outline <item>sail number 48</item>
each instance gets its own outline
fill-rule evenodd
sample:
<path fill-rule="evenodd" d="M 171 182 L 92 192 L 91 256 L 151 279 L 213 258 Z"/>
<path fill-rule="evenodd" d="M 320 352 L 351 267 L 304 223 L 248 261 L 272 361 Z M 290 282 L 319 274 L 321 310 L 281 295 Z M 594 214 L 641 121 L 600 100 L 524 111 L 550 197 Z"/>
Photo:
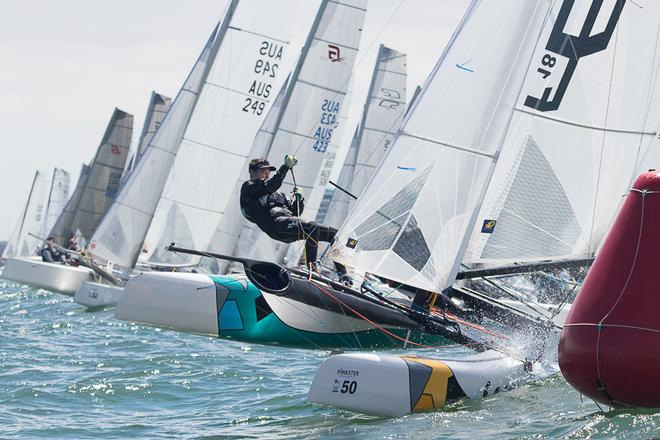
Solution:
<path fill-rule="evenodd" d="M 556 57 L 554 57 L 549 54 L 545 54 L 543 57 L 541 62 L 543 66 L 545 66 L 550 69 L 551 69 L 555 66 L 556 62 Z M 552 74 L 551 73 L 550 71 L 540 67 L 536 71 L 543 75 L 543 79 L 545 79 Z"/>

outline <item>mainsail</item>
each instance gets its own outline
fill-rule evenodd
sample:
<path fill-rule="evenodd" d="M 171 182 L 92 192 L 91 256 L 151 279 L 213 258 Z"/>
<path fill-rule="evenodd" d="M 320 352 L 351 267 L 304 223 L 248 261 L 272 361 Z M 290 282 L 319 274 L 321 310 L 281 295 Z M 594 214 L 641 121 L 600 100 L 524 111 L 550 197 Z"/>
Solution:
<path fill-rule="evenodd" d="M 88 248 L 93 257 L 98 261 L 109 262 L 129 270 L 135 266 L 159 199 L 184 135 L 186 125 L 190 119 L 208 68 L 218 33 L 218 26 L 216 26 L 157 132 L 152 138 L 142 155 L 145 160 L 139 160 L 118 194 L 115 201 L 92 237 Z"/>
<path fill-rule="evenodd" d="M 660 146 L 656 135 L 660 118 L 660 90 L 657 86 L 658 72 L 658 31 L 660 23 L 660 4 L 648 1 L 643 7 L 624 0 L 612 1 L 556 2 L 533 57 L 534 61 L 517 102 L 501 159 L 475 226 L 465 261 L 469 263 L 486 263 L 554 258 L 582 258 L 594 255 L 635 176 L 660 164 Z M 481 231 L 486 221 L 494 226 Z"/>
<path fill-rule="evenodd" d="M 113 201 L 119 187 L 120 181 L 129 150 L 133 125 L 133 116 L 119 109 L 115 109 L 95 156 L 90 166 L 89 173 L 82 191 L 80 201 L 72 222 L 71 231 L 79 230 L 84 239 L 89 239 L 92 235 L 101 219 Z"/>
<path fill-rule="evenodd" d="M 331 252 L 332 257 L 359 272 L 370 272 L 429 291 L 441 291 L 452 284 L 457 266 L 457 255 L 462 255 L 466 232 L 471 230 L 498 157 L 519 94 L 550 7 L 550 0 L 505 0 L 494 2 L 473 1 L 453 37 L 431 73 L 384 159 L 362 194 L 360 204 L 353 209 L 337 236 Z"/>
<path fill-rule="evenodd" d="M 340 136 L 338 132 L 343 126 L 341 113 L 348 85 L 360 42 L 361 30 L 366 10 L 366 0 L 355 0 L 339 2 L 323 0 L 282 100 L 282 107 L 271 111 L 277 111 L 268 119 L 274 122 L 268 133 L 262 131 L 253 144 L 249 157 L 267 157 L 272 164 L 281 164 L 286 154 L 295 154 L 303 165 L 295 169 L 297 185 L 308 194 L 303 218 L 315 218 L 338 148 L 333 141 Z M 264 259 L 281 260 L 287 247 L 273 241 L 254 226 L 243 219 L 237 223 L 224 217 L 217 229 L 210 250 Z M 235 178 L 233 188 L 234 196 L 226 212 L 240 213 L 237 195 L 243 182 L 246 178 L 246 165 Z M 288 192 L 293 188 L 293 181 L 290 174 L 282 187 L 281 191 Z"/>
<path fill-rule="evenodd" d="M 53 237 L 58 244 L 66 246 L 68 241 L 75 232 L 71 228 L 72 223 L 78 209 L 83 189 L 85 186 L 89 173 L 89 165 L 83 164 L 81 169 L 76 187 L 71 197 L 66 203 L 63 210 L 57 219 L 53 227 L 47 235 Z"/>
<path fill-rule="evenodd" d="M 337 183 L 342 188 L 357 196 L 361 193 L 379 163 L 382 159 L 403 119 L 406 103 L 406 91 L 407 67 L 405 54 L 381 45 L 378 54 L 361 120 L 353 139 Z M 355 200 L 340 190 L 335 190 L 332 197 L 324 223 L 330 226 L 339 227 L 346 217 Z"/>
<path fill-rule="evenodd" d="M 34 177 L 26 204 L 18 220 L 2 254 L 2 258 L 6 258 L 24 256 L 28 256 L 36 254 L 42 242 L 30 234 L 38 234 L 42 229 L 42 225 L 45 218 L 45 208 L 47 196 L 47 177 L 45 173 L 37 171 Z"/>
<path fill-rule="evenodd" d="M 137 149 L 134 154 L 132 153 L 129 154 L 129 162 L 124 173 L 124 180 L 126 179 L 143 155 L 167 113 L 172 102 L 171 98 L 165 96 L 152 91 L 149 103 Z"/>
<path fill-rule="evenodd" d="M 42 223 L 42 227 L 40 235 L 44 238 L 53 227 L 60 216 L 69 198 L 70 175 L 69 172 L 59 168 L 54 168 L 48 200 L 46 207 L 45 218 Z"/>
<path fill-rule="evenodd" d="M 174 224 L 158 223 L 159 228 L 150 228 L 146 243 L 152 253 L 155 248 L 162 249 L 176 237 L 189 236 L 180 245 L 201 249 L 206 248 L 230 196 L 231 184 L 242 170 L 248 153 L 247 149 L 283 80 L 282 73 L 291 27 L 287 18 L 294 8 L 295 2 L 273 2 L 265 0 L 232 1 L 233 16 L 225 22 L 226 29 L 221 32 L 223 41 L 218 48 L 183 138 L 177 157 L 155 214 L 159 219 L 168 217 L 178 219 Z M 186 258 L 180 255 L 158 253 L 153 255 L 152 261 L 167 263 L 198 262 L 198 257 Z"/>

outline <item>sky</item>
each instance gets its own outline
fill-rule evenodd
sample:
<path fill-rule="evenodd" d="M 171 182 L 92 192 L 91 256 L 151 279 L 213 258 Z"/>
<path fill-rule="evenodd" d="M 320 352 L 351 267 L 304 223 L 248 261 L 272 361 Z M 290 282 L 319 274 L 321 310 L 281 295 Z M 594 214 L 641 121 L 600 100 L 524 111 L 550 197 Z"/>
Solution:
<path fill-rule="evenodd" d="M 133 143 L 137 143 L 152 89 L 170 97 L 175 96 L 217 21 L 222 19 L 228 0 L 93 0 L 24 0 L 4 3 L 0 20 L 0 240 L 7 239 L 26 201 L 36 169 L 51 173 L 55 166 L 71 172 L 71 192 L 75 186 L 82 163 L 92 159 L 114 108 L 119 108 L 135 115 Z M 352 84 L 349 109 L 340 156 L 344 153 L 362 109 L 379 43 L 408 54 L 408 93 L 423 82 L 433 67 L 469 4 L 469 0 L 370 0 Z M 301 45 L 321 0 L 300 0 L 300 7 L 289 16 L 294 33 L 291 46 Z"/>

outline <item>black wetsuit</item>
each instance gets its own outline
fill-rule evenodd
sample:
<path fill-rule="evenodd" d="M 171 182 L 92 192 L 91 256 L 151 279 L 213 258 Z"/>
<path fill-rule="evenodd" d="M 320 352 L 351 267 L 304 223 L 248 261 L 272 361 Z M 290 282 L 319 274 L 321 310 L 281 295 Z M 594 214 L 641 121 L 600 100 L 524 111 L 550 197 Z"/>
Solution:
<path fill-rule="evenodd" d="M 286 243 L 290 243 L 305 239 L 305 257 L 307 263 L 315 262 L 317 257 L 318 242 L 331 242 L 337 232 L 335 228 L 319 225 L 312 221 L 306 221 L 298 217 L 302 214 L 305 202 L 301 199 L 297 201 L 289 201 L 283 193 L 277 191 L 281 186 L 288 170 L 284 164 L 269 180 L 251 179 L 243 183 L 241 188 L 240 201 L 241 210 L 246 219 L 255 224 L 271 238 Z"/>

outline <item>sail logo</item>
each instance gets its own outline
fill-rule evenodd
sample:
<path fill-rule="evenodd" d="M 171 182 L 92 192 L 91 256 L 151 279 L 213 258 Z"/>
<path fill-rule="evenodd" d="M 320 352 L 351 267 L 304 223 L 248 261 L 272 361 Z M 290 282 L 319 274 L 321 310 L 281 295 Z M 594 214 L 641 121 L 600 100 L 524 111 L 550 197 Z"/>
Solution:
<path fill-rule="evenodd" d="M 393 89 L 385 88 L 381 88 L 381 91 L 384 96 L 380 100 L 378 105 L 388 110 L 396 109 L 401 105 L 400 98 L 401 100 L 401 95 L 399 91 Z"/>
<path fill-rule="evenodd" d="M 591 4 L 581 28 L 579 35 L 575 36 L 564 32 L 574 6 L 575 0 L 564 0 L 561 7 L 545 48 L 547 52 L 543 54 L 537 72 L 544 79 L 549 79 L 553 80 L 556 73 L 554 69 L 559 61 L 557 57 L 563 57 L 561 64 L 565 64 L 564 71 L 556 85 L 544 88 L 540 98 L 529 95 L 526 98 L 524 105 L 542 112 L 558 110 L 581 58 L 603 51 L 607 48 L 618 22 L 626 0 L 617 0 L 611 12 L 604 30 L 599 33 L 591 34 L 595 24 L 602 11 L 603 0 L 592 0 Z"/>
<path fill-rule="evenodd" d="M 483 223 L 481 231 L 482 233 L 486 233 L 490 234 L 493 233 L 497 222 L 496 220 L 489 219 L 485 219 Z"/>
<path fill-rule="evenodd" d="M 328 57 L 331 62 L 340 62 L 344 60 L 346 58 L 341 57 L 341 52 L 339 47 L 335 45 L 329 44 L 328 47 Z"/>

